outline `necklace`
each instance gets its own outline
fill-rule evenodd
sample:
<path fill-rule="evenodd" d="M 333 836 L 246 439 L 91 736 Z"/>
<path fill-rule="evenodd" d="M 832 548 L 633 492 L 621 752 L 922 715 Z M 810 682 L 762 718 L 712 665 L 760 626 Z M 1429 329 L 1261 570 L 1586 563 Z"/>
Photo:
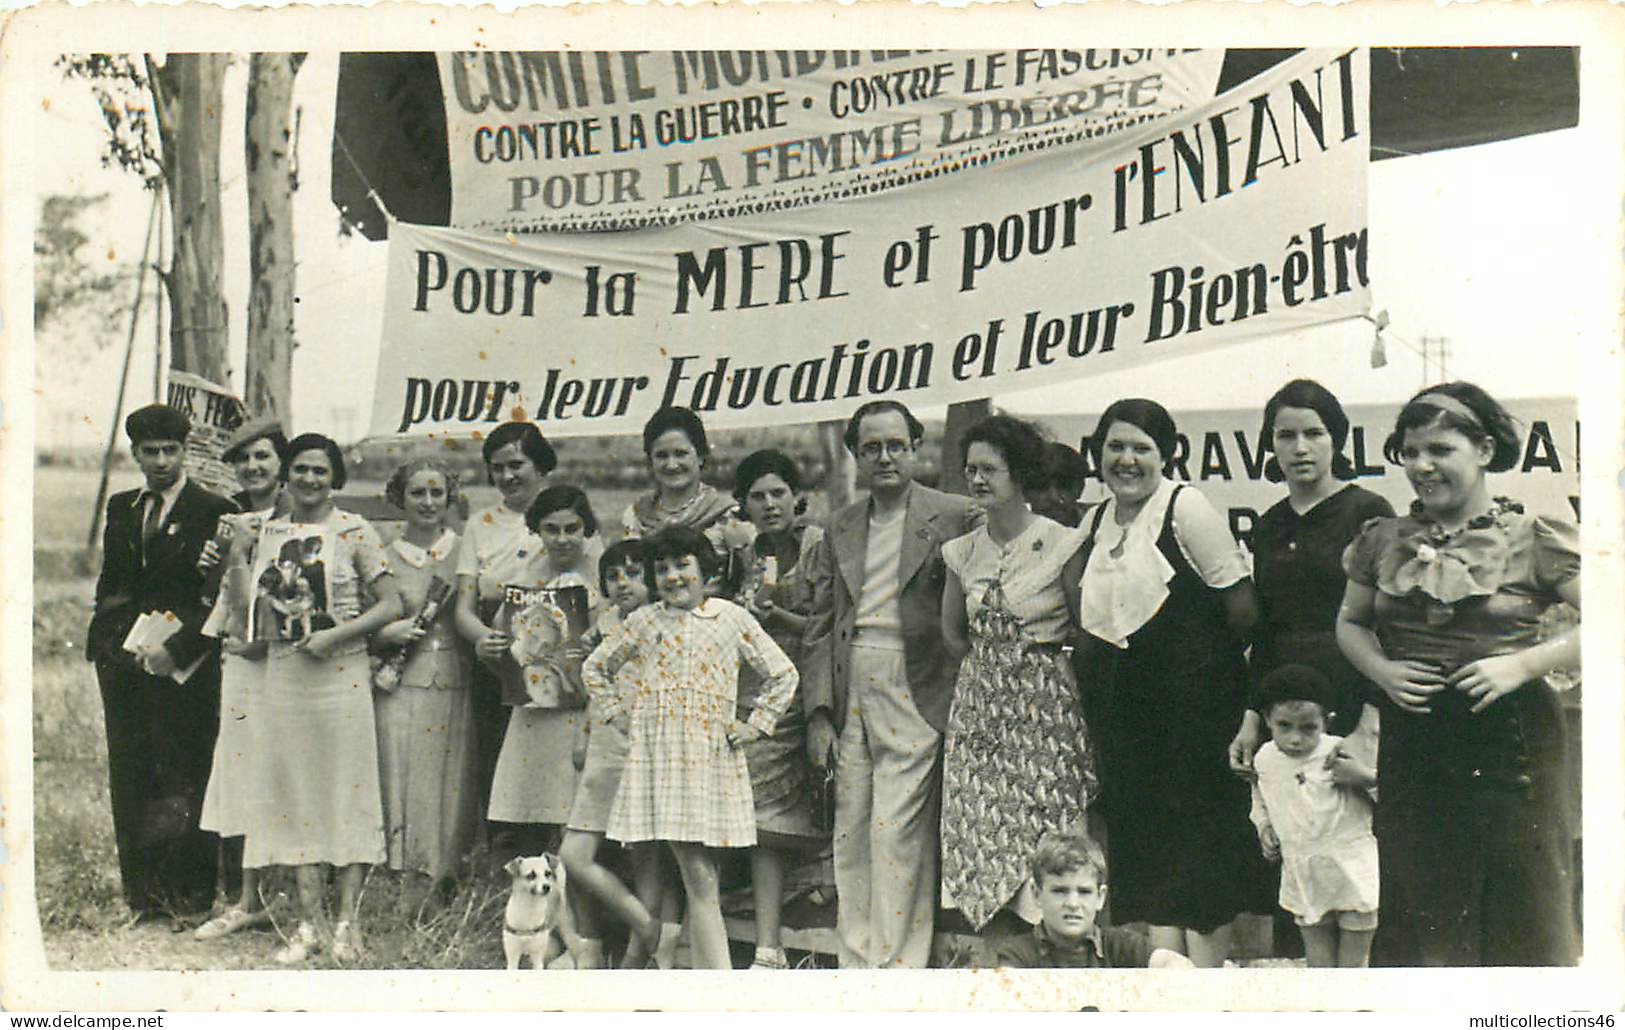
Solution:
<path fill-rule="evenodd" d="M 1524 510 L 1523 505 L 1509 498 L 1499 496 L 1492 499 L 1491 509 L 1470 519 L 1458 528 L 1448 529 L 1428 515 L 1419 500 L 1413 501 L 1410 510 L 1410 515 L 1424 524 L 1427 541 L 1437 547 L 1448 543 L 1468 532 L 1492 528 L 1509 514 L 1521 514 Z"/>

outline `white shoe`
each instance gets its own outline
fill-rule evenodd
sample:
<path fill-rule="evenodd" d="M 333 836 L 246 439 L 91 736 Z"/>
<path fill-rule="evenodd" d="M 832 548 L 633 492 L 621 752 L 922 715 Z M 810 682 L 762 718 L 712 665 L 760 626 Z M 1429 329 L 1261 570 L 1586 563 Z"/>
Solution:
<path fill-rule="evenodd" d="M 352 921 L 345 920 L 338 923 L 335 928 L 331 953 L 334 960 L 341 963 L 350 963 L 360 961 L 364 955 L 364 947 L 359 929 Z"/>
<path fill-rule="evenodd" d="M 253 912 L 249 912 L 239 906 L 234 905 L 199 926 L 193 934 L 195 940 L 205 942 L 223 937 L 249 927 L 267 924 L 270 920 L 269 912 L 263 909 Z"/>
<path fill-rule="evenodd" d="M 287 944 L 274 952 L 273 959 L 278 965 L 293 965 L 302 963 L 321 951 L 321 941 L 316 929 L 311 923 L 301 921 Z"/>
<path fill-rule="evenodd" d="M 769 948 L 757 946 L 754 953 L 753 961 L 749 969 L 754 970 L 785 970 L 789 968 L 786 954 L 782 948 Z"/>

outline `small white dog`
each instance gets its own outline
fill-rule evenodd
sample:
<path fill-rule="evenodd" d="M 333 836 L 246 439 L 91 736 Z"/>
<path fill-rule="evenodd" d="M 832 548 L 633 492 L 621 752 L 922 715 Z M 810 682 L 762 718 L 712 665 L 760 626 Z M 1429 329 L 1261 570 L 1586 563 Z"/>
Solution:
<path fill-rule="evenodd" d="M 503 943 L 508 970 L 519 970 L 522 959 L 528 957 L 532 969 L 573 968 L 569 953 L 577 938 L 572 915 L 566 900 L 565 868 L 557 856 L 545 853 L 539 856 L 514 858 L 503 867 L 512 878 L 512 888 L 505 912 Z"/>

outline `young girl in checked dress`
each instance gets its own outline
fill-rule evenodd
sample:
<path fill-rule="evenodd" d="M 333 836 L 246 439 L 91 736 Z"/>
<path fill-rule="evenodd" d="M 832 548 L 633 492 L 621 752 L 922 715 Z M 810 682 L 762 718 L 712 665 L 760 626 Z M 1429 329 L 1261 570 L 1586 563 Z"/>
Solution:
<path fill-rule="evenodd" d="M 720 561 L 703 534 L 681 526 L 662 530 L 645 542 L 645 570 L 661 601 L 628 615 L 622 633 L 608 640 L 590 655 L 583 668 L 584 683 L 610 706 L 630 707 L 605 713 L 628 728 L 627 758 L 606 833 L 621 842 L 665 841 L 676 857 L 688 902 L 690 932 L 696 968 L 731 968 L 720 903 L 715 848 L 746 848 L 757 843 L 753 797 L 742 745 L 771 731 L 793 696 L 799 678 L 793 664 L 751 615 L 731 602 L 706 595 L 706 582 L 717 574 Z M 734 719 L 740 662 L 752 666 L 765 680 L 748 722 Z M 620 666 L 632 659 L 642 663 L 643 674 L 630 699 L 621 700 L 608 690 Z"/>

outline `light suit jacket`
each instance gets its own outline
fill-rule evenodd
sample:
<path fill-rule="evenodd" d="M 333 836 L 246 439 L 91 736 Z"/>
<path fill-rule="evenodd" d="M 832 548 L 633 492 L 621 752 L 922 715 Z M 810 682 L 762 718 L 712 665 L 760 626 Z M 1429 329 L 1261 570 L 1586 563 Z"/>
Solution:
<path fill-rule="evenodd" d="M 974 528 L 974 508 L 969 499 L 912 483 L 907 501 L 899 567 L 900 609 L 908 691 L 922 716 L 937 731 L 944 732 L 958 664 L 947 657 L 942 641 L 940 612 L 946 572 L 941 553 L 941 544 Z M 801 682 L 803 705 L 808 715 L 823 708 L 839 731 L 846 713 L 857 605 L 861 593 L 868 540 L 870 505 L 867 498 L 835 512 L 809 566 L 814 590 L 814 607 L 805 632 Z"/>

